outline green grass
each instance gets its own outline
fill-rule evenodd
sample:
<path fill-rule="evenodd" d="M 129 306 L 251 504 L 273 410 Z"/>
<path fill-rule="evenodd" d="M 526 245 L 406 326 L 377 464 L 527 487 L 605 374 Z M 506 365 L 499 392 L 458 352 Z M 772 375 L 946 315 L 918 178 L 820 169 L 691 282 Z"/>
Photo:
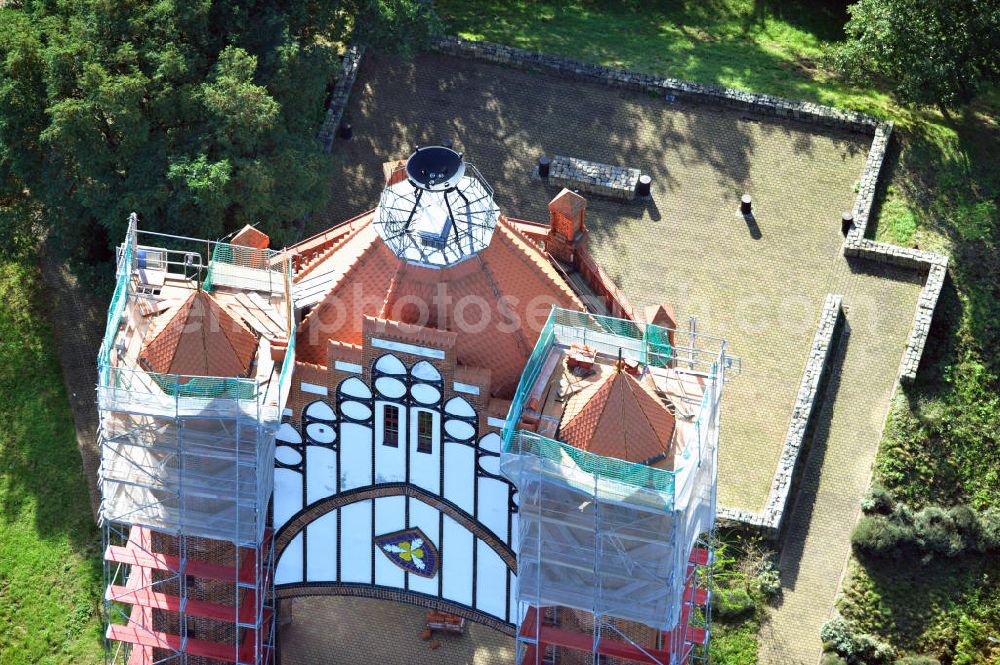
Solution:
<path fill-rule="evenodd" d="M 92 518 L 81 459 L 76 445 L 73 424 L 50 329 L 43 316 L 38 272 L 33 260 L 0 259 L 0 476 L 0 662 L 6 665 L 63 663 L 77 665 L 101 662 L 102 650 L 99 611 L 101 584 L 98 534 Z"/>
<path fill-rule="evenodd" d="M 879 450 L 876 474 L 901 499 L 912 504 L 969 502 L 979 509 L 1000 504 L 1000 207 L 1000 90 L 993 90 L 971 105 L 946 117 L 935 109 L 915 109 L 898 104 L 885 91 L 843 83 L 824 64 L 824 53 L 842 37 L 847 4 L 814 0 L 707 0 L 669 3 L 590 1 L 557 2 L 436 0 L 450 32 L 466 38 L 488 40 L 610 65 L 854 109 L 896 121 L 896 133 L 886 186 L 877 198 L 875 223 L 868 230 L 875 239 L 948 253 L 952 258 L 949 281 L 941 297 L 917 383 L 901 391 L 891 406 L 890 424 Z M 942 656 L 944 663 L 1000 662 L 1000 655 L 984 635 L 1000 635 L 1000 586 L 995 569 L 973 559 L 941 566 L 860 566 L 847 588 L 849 614 L 866 628 L 906 649 L 926 648 Z M 744 628 L 726 627 L 717 654 L 719 663 L 752 662 Z M 868 622 L 866 616 L 892 619 Z"/>
<path fill-rule="evenodd" d="M 844 4 L 807 0 L 788 2 L 749 0 L 706 0 L 699 2 L 562 2 L 437 0 L 436 5 L 451 33 L 469 39 L 492 41 L 587 60 L 605 65 L 654 72 L 673 77 L 769 93 L 828 104 L 856 106 L 874 112 L 889 110 L 891 102 L 887 95 L 844 85 L 819 65 L 826 42 L 842 38 L 842 25 L 847 17 Z"/>

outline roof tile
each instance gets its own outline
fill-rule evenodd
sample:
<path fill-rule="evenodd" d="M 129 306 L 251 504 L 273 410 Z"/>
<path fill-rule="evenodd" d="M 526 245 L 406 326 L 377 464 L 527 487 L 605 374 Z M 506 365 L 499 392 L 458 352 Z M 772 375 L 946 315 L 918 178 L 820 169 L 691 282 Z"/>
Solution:
<path fill-rule="evenodd" d="M 602 456 L 622 459 L 630 462 L 645 463 L 667 453 L 673 434 L 675 419 L 660 400 L 648 387 L 625 372 L 616 370 L 582 390 L 567 401 L 560 428 L 560 437 L 570 445 Z"/>
<path fill-rule="evenodd" d="M 175 310 L 171 318 L 164 326 L 146 345 L 141 354 L 142 361 L 150 370 L 158 373 L 194 376 L 235 377 L 247 374 L 258 345 L 257 339 L 251 331 L 235 319 L 206 292 L 197 289 Z"/>

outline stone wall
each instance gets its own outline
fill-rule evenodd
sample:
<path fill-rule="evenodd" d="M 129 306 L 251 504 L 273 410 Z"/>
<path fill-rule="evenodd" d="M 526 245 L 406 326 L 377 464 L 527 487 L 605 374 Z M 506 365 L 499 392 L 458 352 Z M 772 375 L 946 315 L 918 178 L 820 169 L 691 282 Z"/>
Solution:
<path fill-rule="evenodd" d="M 865 237 L 881 176 L 884 159 L 893 130 L 893 122 L 884 122 L 877 125 L 872 144 L 862 174 L 853 213 L 854 225 L 847 234 L 843 246 L 843 255 L 848 258 L 860 258 L 907 268 L 927 271 L 927 279 L 916 309 L 915 318 L 899 369 L 899 379 L 904 382 L 911 382 L 915 379 L 935 308 L 946 276 L 948 260 L 946 256 L 933 252 L 874 241 Z"/>
<path fill-rule="evenodd" d="M 847 258 L 861 258 L 921 270 L 927 270 L 928 280 L 916 312 L 914 323 L 900 368 L 899 380 L 912 381 L 915 377 L 947 266 L 947 257 L 936 253 L 872 241 L 865 237 L 894 125 L 859 112 L 842 110 L 817 104 L 614 68 L 579 61 L 575 59 L 486 42 L 468 41 L 449 36 L 436 41 L 434 48 L 441 53 L 522 68 L 547 71 L 560 75 L 636 90 L 649 91 L 673 99 L 738 109 L 764 115 L 854 131 L 870 135 L 873 139 L 861 177 L 853 212 L 854 225 L 845 238 L 843 253 Z"/>
<path fill-rule="evenodd" d="M 909 335 L 899 371 L 900 381 L 911 382 L 915 380 L 922 355 L 928 336 L 933 316 L 947 273 L 947 257 L 941 257 L 942 261 L 934 264 L 929 268 L 927 280 L 919 298 L 912 329 Z"/>
<path fill-rule="evenodd" d="M 785 513 L 798 470 L 805 459 L 806 436 L 827 376 L 828 363 L 842 316 L 842 296 L 831 294 L 825 300 L 793 409 L 777 469 L 763 510 L 759 513 L 720 507 L 717 513 L 720 519 L 737 521 L 757 527 L 768 537 L 775 539 L 780 535 Z"/>
<path fill-rule="evenodd" d="M 894 126 L 892 121 L 879 123 L 875 129 L 873 139 L 863 170 L 853 211 L 854 221 L 854 227 L 849 231 L 845 244 L 864 237 L 876 194 L 884 160 Z"/>
<path fill-rule="evenodd" d="M 317 137 L 321 143 L 324 153 L 330 153 L 332 149 L 334 140 L 350 95 L 364 52 L 364 47 L 359 45 L 350 45 L 341 61 L 341 65 L 327 111 L 326 116 Z"/>
<path fill-rule="evenodd" d="M 809 102 L 791 100 L 775 96 L 698 83 L 582 62 L 574 59 L 487 42 L 469 41 L 450 36 L 438 40 L 433 47 L 437 51 L 451 55 L 481 60 L 526 69 L 541 69 L 564 76 L 637 90 L 654 92 L 681 101 L 709 104 L 855 131 L 872 135 L 879 124 L 877 119 L 859 112 L 843 110 Z"/>
<path fill-rule="evenodd" d="M 551 161 L 548 183 L 570 189 L 579 189 L 597 195 L 611 198 L 629 200 L 634 199 L 636 187 L 641 174 L 638 169 L 598 163 L 576 158 L 557 155 Z"/>

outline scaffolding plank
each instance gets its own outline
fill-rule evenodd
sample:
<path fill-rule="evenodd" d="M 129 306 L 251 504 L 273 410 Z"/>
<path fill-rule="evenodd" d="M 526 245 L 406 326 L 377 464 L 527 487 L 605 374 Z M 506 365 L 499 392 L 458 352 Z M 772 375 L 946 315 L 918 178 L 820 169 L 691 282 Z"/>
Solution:
<path fill-rule="evenodd" d="M 111 545 L 107 548 L 104 558 L 111 562 L 180 574 L 182 563 L 179 557 L 146 551 L 130 543 L 124 547 Z M 184 574 L 219 581 L 226 581 L 231 582 L 237 579 L 237 570 L 235 566 L 226 566 L 202 562 L 194 560 L 188 560 L 184 569 Z M 251 570 L 248 576 L 244 571 L 240 571 L 239 582 L 245 584 L 253 584 L 255 580 Z"/>
<path fill-rule="evenodd" d="M 133 590 L 122 586 L 112 585 L 107 588 L 106 595 L 109 600 L 161 610 L 175 612 L 183 612 L 188 615 L 197 616 L 232 623 L 237 622 L 236 607 L 188 598 L 186 606 L 179 596 L 153 591 L 147 588 Z M 244 603 L 240 603 L 239 624 L 255 624 L 256 596 L 254 591 L 250 590 Z M 269 610 L 265 608 L 265 615 L 269 615 Z"/>
<path fill-rule="evenodd" d="M 642 650 L 626 642 L 619 641 L 602 638 L 597 643 L 596 653 L 604 656 L 657 665 L 670 662 L 670 651 L 666 650 L 648 649 Z M 538 645 L 547 644 L 569 648 L 585 652 L 595 652 L 593 636 L 582 633 L 576 633 L 557 628 L 553 626 L 544 625 L 539 628 Z"/>
<path fill-rule="evenodd" d="M 694 564 L 700 566 L 705 566 L 709 564 L 711 556 L 710 551 L 706 548 L 698 546 L 693 547 L 689 561 Z"/>
<path fill-rule="evenodd" d="M 130 624 L 126 625 L 110 624 L 107 628 L 106 635 L 108 639 L 144 647 L 168 649 L 190 655 L 201 656 L 232 663 L 238 663 L 236 650 L 233 646 L 202 640 L 189 638 L 184 645 L 181 636 L 162 632 L 148 630 L 143 627 Z"/>
<path fill-rule="evenodd" d="M 709 633 L 707 629 L 699 627 L 689 626 L 687 631 L 686 642 L 692 644 L 703 645 L 707 644 Z"/>
<path fill-rule="evenodd" d="M 153 661 L 152 648 L 145 646 L 133 645 L 126 665 L 152 665 Z"/>

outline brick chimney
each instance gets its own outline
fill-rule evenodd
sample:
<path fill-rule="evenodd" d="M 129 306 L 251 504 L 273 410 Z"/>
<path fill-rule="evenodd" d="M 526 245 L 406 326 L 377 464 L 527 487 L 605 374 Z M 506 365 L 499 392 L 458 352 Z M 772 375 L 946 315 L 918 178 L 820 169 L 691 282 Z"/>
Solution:
<path fill-rule="evenodd" d="M 407 160 L 402 159 L 382 163 L 382 169 L 384 181 L 386 187 L 399 183 L 406 179 L 406 172 L 405 168 Z"/>
<path fill-rule="evenodd" d="M 668 336 L 669 343 L 673 346 L 675 342 L 675 332 L 677 327 L 675 311 L 672 305 L 666 304 L 655 305 L 647 306 L 644 311 L 644 317 L 646 322 L 669 329 Z"/>
<path fill-rule="evenodd" d="M 550 226 L 545 243 L 545 248 L 553 257 L 562 262 L 571 265 L 575 265 L 575 255 L 578 248 L 586 247 L 588 240 L 588 233 L 585 223 L 586 199 L 578 194 L 564 188 L 548 205 L 550 216 Z"/>

